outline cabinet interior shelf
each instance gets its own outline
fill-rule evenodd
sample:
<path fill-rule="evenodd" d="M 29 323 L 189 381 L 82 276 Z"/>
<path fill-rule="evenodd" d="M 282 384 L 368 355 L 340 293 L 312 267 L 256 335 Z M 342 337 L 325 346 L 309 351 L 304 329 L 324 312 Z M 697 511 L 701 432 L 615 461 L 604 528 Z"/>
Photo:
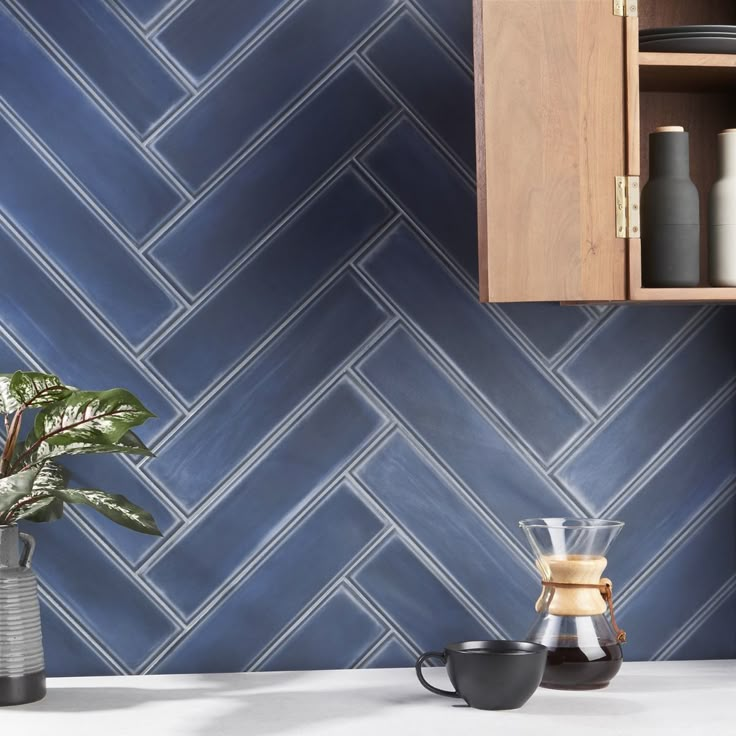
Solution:
<path fill-rule="evenodd" d="M 640 52 L 638 56 L 639 62 L 640 86 L 642 91 L 677 92 L 698 92 L 733 91 L 736 86 L 736 55 L 724 54 L 672 53 L 658 52 Z"/>
<path fill-rule="evenodd" d="M 629 299 L 633 302 L 678 303 L 689 302 L 736 302 L 736 287 L 714 287 L 708 286 L 673 288 L 646 288 L 641 285 L 641 241 L 637 239 L 631 239 L 629 247 L 630 264 L 629 279 Z"/>

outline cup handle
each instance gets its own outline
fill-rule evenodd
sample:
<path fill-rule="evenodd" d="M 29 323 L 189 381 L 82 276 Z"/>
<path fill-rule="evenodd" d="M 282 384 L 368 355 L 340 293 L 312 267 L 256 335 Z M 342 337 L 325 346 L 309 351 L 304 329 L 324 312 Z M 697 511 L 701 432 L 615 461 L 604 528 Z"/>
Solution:
<path fill-rule="evenodd" d="M 418 678 L 423 687 L 424 687 L 431 692 L 439 695 L 457 698 L 461 696 L 455 691 L 449 691 L 440 689 L 433 686 L 426 681 L 422 674 L 422 666 L 425 661 L 431 658 L 436 658 L 441 660 L 444 664 L 446 661 L 446 655 L 442 652 L 435 652 L 432 651 L 421 654 L 416 663 L 415 670 Z"/>
<path fill-rule="evenodd" d="M 19 535 L 24 547 L 19 564 L 23 567 L 30 567 L 31 562 L 35 546 L 35 540 L 31 535 L 20 531 Z"/>

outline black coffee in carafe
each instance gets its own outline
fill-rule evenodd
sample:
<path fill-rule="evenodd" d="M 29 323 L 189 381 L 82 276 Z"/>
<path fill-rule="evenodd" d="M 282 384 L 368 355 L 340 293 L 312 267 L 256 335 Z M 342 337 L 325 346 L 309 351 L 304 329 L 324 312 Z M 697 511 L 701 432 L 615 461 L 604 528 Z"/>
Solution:
<path fill-rule="evenodd" d="M 583 690 L 604 688 L 618 672 L 623 660 L 621 648 L 619 644 L 601 645 L 595 648 L 582 649 L 576 646 L 561 646 L 548 650 L 547 663 L 541 686 L 545 688 Z"/>

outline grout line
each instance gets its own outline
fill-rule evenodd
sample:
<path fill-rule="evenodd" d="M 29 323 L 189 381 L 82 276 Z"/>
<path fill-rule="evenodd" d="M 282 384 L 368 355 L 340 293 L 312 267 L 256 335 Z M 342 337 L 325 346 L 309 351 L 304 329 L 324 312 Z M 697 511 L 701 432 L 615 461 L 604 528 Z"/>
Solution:
<path fill-rule="evenodd" d="M 355 659 L 349 667 L 349 669 L 361 669 L 365 667 L 365 663 L 375 656 L 381 648 L 392 640 L 395 636 L 392 630 L 388 628 L 383 634 L 379 635 L 375 641 Z M 355 586 L 346 584 L 342 587 L 350 591 L 352 599 L 357 603 L 358 599 L 354 592 L 356 590 Z M 362 597 L 360 601 L 361 608 L 365 611 L 366 607 L 363 603 Z M 371 614 L 374 608 L 372 605 L 369 610 Z"/>
<path fill-rule="evenodd" d="M 239 464 L 216 485 L 220 487 L 232 487 L 235 475 L 242 475 L 276 444 L 281 436 L 292 430 L 302 417 L 306 413 L 315 407 L 324 397 L 331 390 L 339 383 L 346 378 L 346 370 L 352 361 L 358 359 L 367 351 L 371 349 L 394 324 L 394 320 L 389 319 L 378 328 L 339 365 L 328 375 L 303 399 L 288 412 L 281 421 L 276 424 L 253 449 L 249 454 L 242 458 Z M 209 497 L 219 497 L 223 491 L 215 491 L 206 498 L 202 504 L 191 509 L 190 514 L 199 513 L 201 509 L 206 508 Z"/>
<path fill-rule="evenodd" d="M 620 611 L 624 612 L 638 592 L 644 588 L 649 580 L 680 550 L 684 548 L 732 498 L 736 489 L 736 478 L 732 477 L 707 499 L 699 509 L 693 513 L 682 529 L 665 543 L 658 554 L 636 575 L 622 593 L 617 595 L 617 607 Z"/>
<path fill-rule="evenodd" d="M 307 193 L 292 203 L 286 211 L 259 236 L 255 240 L 253 246 L 235 260 L 195 296 L 187 295 L 191 301 L 191 306 L 186 315 L 175 324 L 170 325 L 145 343 L 140 353 L 143 359 L 148 357 L 174 332 L 195 313 L 202 309 L 238 276 L 258 255 L 267 246 L 286 229 L 333 184 L 343 175 L 352 171 L 382 199 L 381 193 L 376 191 L 372 184 L 366 180 L 354 166 L 353 157 L 356 151 L 360 151 L 379 137 L 399 117 L 396 112 L 381 123 L 327 171 Z M 169 272 L 162 266 L 162 270 Z"/>
<path fill-rule="evenodd" d="M 687 446 L 697 432 L 705 426 L 723 407 L 726 403 L 736 395 L 736 378 L 732 378 L 727 384 L 716 392 L 693 416 L 686 420 L 661 448 L 650 456 L 646 464 L 622 490 L 609 500 L 601 512 L 601 516 L 615 515 L 621 512 L 631 501 L 655 477 Z"/>
<path fill-rule="evenodd" d="M 262 440 L 209 490 L 207 498 L 216 493 L 213 488 L 229 485 L 235 475 L 241 473 L 256 455 L 261 453 L 275 438 L 291 429 L 302 414 L 314 405 L 342 378 L 347 366 L 354 360 L 372 347 L 393 325 L 394 321 L 388 314 L 383 324 L 378 327 L 349 355 L 326 376 L 294 407 L 266 434 Z M 176 432 L 169 432 L 170 437 L 166 439 L 156 449 L 157 453 L 163 447 L 168 446 L 173 440 L 171 436 Z M 189 515 L 198 512 L 202 505 L 182 510 Z M 139 467 L 149 478 L 148 463 L 146 462 Z"/>
<path fill-rule="evenodd" d="M 236 151 L 214 171 L 199 186 L 193 186 L 193 192 L 196 200 L 200 200 L 216 188 L 238 166 L 266 142 L 298 112 L 302 109 L 333 79 L 345 68 L 354 62 L 354 51 L 373 31 L 372 29 L 383 26 L 387 20 L 394 16 L 400 6 L 395 6 L 366 30 L 335 59 L 323 69 L 310 84 L 301 89 L 298 96 L 290 100 L 267 121 L 252 135 L 251 140 Z M 156 143 L 211 91 L 217 87 L 219 83 L 247 54 L 241 54 L 229 63 L 222 74 L 218 74 L 199 90 L 197 97 L 188 104 L 179 109 L 175 115 L 167 118 L 166 123 L 144 139 L 143 144 L 150 152 L 154 153 L 161 164 L 170 169 L 170 164 L 155 150 Z M 151 242 L 159 237 L 162 231 L 158 231 L 144 246 L 144 250 L 151 247 Z M 292 8 L 280 18 L 280 22 L 291 12 Z"/>
<path fill-rule="evenodd" d="M 108 316 L 102 313 L 94 302 L 88 297 L 81 284 L 76 283 L 68 273 L 47 255 L 48 250 L 38 243 L 26 232 L 0 207 L 0 224 L 13 238 L 21 249 L 33 262 L 34 266 L 52 282 L 64 295 L 74 297 L 71 301 L 77 306 L 84 303 L 84 312 L 98 328 L 116 336 L 120 349 L 134 359 L 136 343 L 131 343 L 126 337 L 119 326 L 112 323 Z M 165 324 L 184 312 L 184 306 L 173 300 L 171 313 L 163 319 Z"/>
<path fill-rule="evenodd" d="M 671 658 L 682 645 L 706 623 L 709 617 L 713 615 L 716 611 L 732 594 L 736 593 L 736 575 L 729 578 L 706 602 L 702 604 L 668 641 L 651 656 L 649 660 L 666 660 Z"/>
<path fill-rule="evenodd" d="M 430 554 L 408 531 L 405 526 L 375 495 L 357 475 L 351 472 L 350 478 L 362 492 L 363 496 L 367 496 L 380 507 L 383 515 L 390 519 L 396 536 L 417 556 L 422 563 L 482 625 L 487 627 L 494 635 L 509 638 L 507 633 L 480 605 L 453 576 L 452 572 Z"/>
<path fill-rule="evenodd" d="M 676 331 L 662 348 L 656 352 L 616 394 L 603 409 L 593 408 L 599 416 L 606 416 L 614 406 L 619 406 L 624 403 L 629 393 L 658 372 L 660 365 L 668 360 L 670 356 L 677 352 L 691 334 L 714 310 L 710 307 L 703 307 L 690 317 L 681 328 Z M 599 332 L 603 330 L 606 323 L 612 319 L 616 312 L 610 311 L 601 319 L 596 327 L 584 340 L 588 344 L 580 343 L 557 364 L 556 368 L 559 372 L 562 380 L 569 384 L 572 390 L 576 390 L 575 384 L 571 382 L 564 372 L 570 362 L 576 358 L 589 347 L 589 341 L 597 336 Z"/>
<path fill-rule="evenodd" d="M 556 489 L 558 495 L 568 506 L 584 512 L 589 515 L 582 503 L 575 497 L 557 480 L 546 473 L 544 464 L 533 449 L 527 446 L 521 437 L 517 435 L 503 417 L 497 414 L 495 407 L 457 372 L 451 359 L 445 357 L 444 352 L 429 339 L 405 316 L 403 310 L 390 299 L 364 270 L 358 270 L 360 275 L 376 292 L 392 311 L 401 315 L 401 323 L 405 330 L 414 338 L 433 360 L 433 364 L 447 379 L 449 383 L 467 399 L 486 421 L 491 424 L 513 450 L 517 452 L 534 471 L 549 484 L 551 489 Z"/>
<path fill-rule="evenodd" d="M 201 95 L 218 85 L 231 71 L 263 42 L 268 35 L 300 6 L 301 0 L 284 0 L 283 6 L 255 27 L 254 31 L 237 45 L 228 51 L 199 79 L 192 75 L 167 48 L 158 37 L 180 18 L 193 2 L 188 2 L 180 6 L 166 18 L 145 34 L 146 39 L 161 55 L 166 57 L 171 65 L 176 67 L 178 71 L 194 89 L 196 94 Z M 164 120 L 159 128 L 163 128 L 167 125 Z"/>
<path fill-rule="evenodd" d="M 117 3 L 108 1 L 107 5 L 109 9 L 141 43 L 146 49 L 158 62 L 185 90 L 188 94 L 180 101 L 173 105 L 168 111 L 152 124 L 151 128 L 161 123 L 164 118 L 170 116 L 177 108 L 178 104 L 183 104 L 187 98 L 197 94 L 197 88 L 169 55 L 165 54 L 162 50 L 139 25 L 124 12 Z M 183 9 L 183 5 L 172 4 L 169 9 L 175 10 L 171 15 L 176 15 Z M 138 134 L 139 138 L 145 137 L 148 133 Z M 162 13 L 166 13 L 166 7 Z"/>
<path fill-rule="evenodd" d="M 106 560 L 116 568 L 130 584 L 155 604 L 162 614 L 175 628 L 180 629 L 186 624 L 170 604 L 163 597 L 160 592 L 128 566 L 127 561 L 123 562 L 120 552 L 112 548 L 109 543 L 78 510 L 68 507 L 68 503 L 64 514 L 66 518 L 71 518 L 75 524 L 79 533 L 83 534 L 95 547 L 105 554 Z"/>
<path fill-rule="evenodd" d="M 355 58 L 355 63 L 394 102 L 403 115 L 407 118 L 429 139 L 433 146 L 441 152 L 455 172 L 463 179 L 463 183 L 475 194 L 476 190 L 475 176 L 458 154 L 453 151 L 435 131 L 431 128 L 402 96 L 393 88 L 377 66 L 361 51 Z"/>
<path fill-rule="evenodd" d="M 255 671 L 260 670 L 264 663 L 315 613 L 342 587 L 345 579 L 351 569 L 361 560 L 366 558 L 380 546 L 384 540 L 392 533 L 390 527 L 384 526 L 382 530 L 328 582 L 319 591 L 294 618 L 285 625 L 263 648 L 260 653 L 251 658 L 242 669 L 248 671 Z"/>
<path fill-rule="evenodd" d="M 190 5 L 194 4 L 195 0 L 173 0 L 170 4 L 164 8 L 146 24 L 140 26 L 142 31 L 149 40 L 151 36 L 156 34 L 160 29 L 182 13 Z M 114 1 L 119 3 L 119 0 Z"/>
<path fill-rule="evenodd" d="M 42 579 L 38 576 L 38 590 L 40 599 L 46 603 L 54 612 L 83 642 L 89 649 L 113 669 L 117 674 L 124 675 L 130 674 L 130 670 L 110 651 L 104 648 L 102 644 L 86 629 L 81 626 L 78 614 L 66 605 Z"/>
<path fill-rule="evenodd" d="M 619 416 L 620 412 L 645 388 L 649 381 L 662 371 L 665 366 L 673 361 L 678 353 L 687 346 L 714 317 L 718 312 L 709 308 L 705 308 L 696 314 L 690 322 L 673 338 L 673 342 L 677 339 L 677 344 L 673 345 L 671 350 L 664 351 L 658 358 L 658 362 L 653 362 L 638 374 L 606 408 L 600 415 L 595 425 L 582 435 L 578 436 L 548 467 L 549 473 L 554 475 L 584 446 L 596 437 Z"/>
<path fill-rule="evenodd" d="M 131 367 L 135 368 L 149 384 L 153 388 L 168 402 L 174 411 L 174 415 L 168 424 L 160 428 L 156 435 L 155 439 L 165 432 L 169 432 L 184 410 L 180 403 L 166 385 L 161 382 L 155 374 L 147 368 L 145 364 L 138 362 L 135 355 L 131 350 L 105 322 L 99 318 L 95 311 L 82 310 L 79 305 L 70 300 L 73 306 L 79 310 L 82 318 L 89 322 L 105 338 L 107 342 L 115 347 Z M 34 252 L 28 244 L 23 245 L 24 238 L 23 234 L 18 232 L 14 225 L 6 221 L 4 215 L 0 214 L 0 225 L 5 226 L 17 242 L 18 247 Z M 47 277 L 51 277 L 54 281 L 58 280 L 56 274 L 46 272 L 40 262 L 35 262 L 36 267 Z"/>
<path fill-rule="evenodd" d="M 216 378 L 207 386 L 206 390 L 194 399 L 181 421 L 181 425 L 185 425 L 190 418 L 206 408 L 208 404 L 231 385 L 238 377 L 243 372 L 258 360 L 261 355 L 283 335 L 344 277 L 353 274 L 351 268 L 354 258 L 362 255 L 384 236 L 396 221 L 396 217 L 392 217 L 377 230 L 356 252 L 355 256 L 348 259 L 321 281 L 317 282 L 312 289 L 297 305 L 293 307 L 279 320 L 230 367 L 220 376 Z M 147 363 L 152 371 L 158 375 L 157 369 L 151 364 Z M 165 377 L 161 376 L 161 380 L 165 383 Z M 182 402 L 187 401 L 182 397 Z"/>
<path fill-rule="evenodd" d="M 61 183 L 69 189 L 86 211 L 122 245 L 133 260 L 137 262 L 145 273 L 171 298 L 177 308 L 184 308 L 187 304 L 173 284 L 168 280 L 163 278 L 159 270 L 143 256 L 136 243 L 112 217 L 76 179 L 73 173 L 65 168 L 64 164 L 56 159 L 54 154 L 46 145 L 0 97 L 0 117 L 4 118 L 13 130 L 37 158 L 49 169 L 50 173 L 60 179 Z"/>
<path fill-rule="evenodd" d="M 396 218 L 391 216 L 386 222 L 378 226 L 376 232 L 362 245 L 357 249 L 355 254 L 322 281 L 294 308 L 272 328 L 230 368 L 221 376 L 213 381 L 188 407 L 181 418 L 180 426 L 186 423 L 193 416 L 208 406 L 210 402 L 230 386 L 244 370 L 253 364 L 268 347 L 272 345 L 302 316 L 343 277 L 355 274 L 351 269 L 352 263 L 359 258 L 389 230 Z M 168 444 L 165 439 L 157 446 L 157 450 L 163 449 Z M 146 363 L 151 373 L 158 376 L 155 368 Z M 184 397 L 178 399 L 186 405 Z M 168 442 L 173 442 L 174 438 L 170 437 Z M 160 377 L 161 383 L 165 382 L 164 378 Z"/>
<path fill-rule="evenodd" d="M 387 627 L 389 635 L 399 640 L 400 643 L 412 653 L 417 654 L 423 650 L 419 645 L 385 610 L 381 608 L 361 586 L 357 581 L 351 578 L 347 578 L 345 584 L 350 590 L 358 601 L 379 620 Z M 397 536 L 393 534 L 387 537 L 383 542 L 382 546 L 385 546 L 391 539 Z M 362 659 L 368 659 L 367 655 Z M 379 547 L 376 551 L 380 551 Z M 359 666 L 356 662 L 356 667 Z"/>
<path fill-rule="evenodd" d="M 318 488 L 311 498 L 288 523 L 266 542 L 243 566 L 215 591 L 210 592 L 209 596 L 189 620 L 182 631 L 155 654 L 147 663 L 143 674 L 147 674 L 184 640 L 189 633 L 196 629 L 198 625 L 219 609 L 237 590 L 245 582 L 263 566 L 271 555 L 291 536 L 294 530 L 308 517 L 317 512 L 326 500 L 343 481 L 343 475 L 334 476 L 331 482 Z"/>
<path fill-rule="evenodd" d="M 128 19 L 128 22 L 138 35 L 142 36 L 146 33 L 146 29 L 154 26 L 168 16 L 175 15 L 182 6 L 186 4 L 191 4 L 186 0 L 180 0 L 180 2 L 173 0 L 162 8 L 155 16 L 145 23 L 141 22 L 130 13 L 125 7 L 120 5 L 120 0 L 103 0 L 110 6 L 115 6 L 118 11 Z"/>
<path fill-rule="evenodd" d="M 438 23 L 425 11 L 423 7 L 414 0 L 405 0 L 406 6 L 418 22 L 421 22 L 436 41 L 461 66 L 472 79 L 474 75 L 474 72 L 472 59 L 468 59 L 447 35 Z"/>
<path fill-rule="evenodd" d="M 448 274 L 459 287 L 470 293 L 477 299 L 477 287 L 459 267 L 451 261 L 449 257 L 442 248 L 417 222 L 369 170 L 365 164 L 356 158 L 355 165 L 397 211 L 403 215 L 409 228 L 427 245 L 438 258 Z M 595 418 L 578 398 L 559 378 L 555 373 L 549 370 L 545 363 L 535 360 L 533 356 L 527 354 L 522 343 L 517 338 L 517 334 L 509 332 L 503 322 L 497 319 L 496 311 L 487 307 L 488 312 L 494 321 L 510 339 L 513 344 L 528 358 L 531 365 L 554 386 L 585 419 L 592 423 Z"/>
<path fill-rule="evenodd" d="M 139 134 L 125 118 L 122 112 L 117 109 L 98 88 L 77 69 L 76 65 L 26 10 L 17 5 L 17 0 L 5 0 L 6 6 L 47 56 L 79 88 L 80 92 L 91 98 L 119 133 L 144 160 L 157 173 L 169 184 L 184 201 L 191 200 L 191 194 L 173 172 L 161 166 L 161 162 L 148 156 L 143 156 Z"/>
<path fill-rule="evenodd" d="M 314 501 L 320 497 L 323 488 L 327 486 L 334 487 L 346 473 L 352 463 L 361 458 L 390 431 L 389 423 L 385 420 L 376 430 L 365 438 L 364 443 L 345 459 L 327 479 L 323 479 L 321 486 L 315 486 L 294 506 L 285 514 L 280 526 L 271 538 L 244 560 L 240 567 L 232 573 L 231 578 L 260 556 L 281 533 L 286 534 L 295 519 L 300 518 Z M 159 546 L 139 569 L 140 574 L 147 574 L 167 554 L 187 537 L 199 524 L 204 523 L 210 513 L 216 513 L 219 506 L 227 500 L 235 486 L 243 480 L 251 470 L 258 466 L 285 436 L 279 435 L 266 447 L 236 476 L 215 495 L 204 502 L 197 511 L 198 518 L 183 528 L 177 529 L 175 534 L 168 536 L 164 545 Z M 313 407 L 309 407 L 299 417 L 297 421 L 301 421 Z M 225 589 L 227 581 L 220 586 Z M 209 594 L 207 601 L 214 594 Z"/>
<path fill-rule="evenodd" d="M 178 285 L 186 294 L 188 301 L 198 303 L 209 294 L 217 291 L 222 281 L 227 278 L 230 271 L 237 268 L 248 259 L 253 251 L 258 249 L 281 229 L 287 225 L 293 216 L 303 209 L 351 163 L 353 158 L 400 115 L 400 109 L 387 112 L 364 137 L 353 143 L 348 151 L 327 167 L 319 177 L 286 208 L 284 212 L 255 236 L 253 243 L 242 256 L 236 258 L 212 277 L 208 283 L 195 294 L 190 293 L 184 286 Z M 150 253 L 155 262 L 156 256 L 153 252 L 160 242 L 172 232 L 193 212 L 210 196 L 214 196 L 219 186 L 242 166 L 247 165 L 251 157 L 257 155 L 261 148 L 260 144 L 268 143 L 271 139 L 267 141 L 258 141 L 258 146 L 250 150 L 220 177 L 206 192 L 202 192 L 191 205 L 175 213 L 141 248 L 141 252 Z M 175 279 L 163 264 L 158 265 L 174 282 Z M 280 131 L 274 131 L 274 135 Z"/>
<path fill-rule="evenodd" d="M 528 568 L 534 580 L 538 579 L 538 573 L 524 546 L 510 533 L 504 524 L 483 502 L 472 488 L 428 445 L 414 428 L 404 420 L 402 416 L 395 412 L 383 397 L 361 374 L 352 372 L 353 379 L 361 390 L 369 396 L 374 405 L 383 407 L 393 427 L 360 462 L 356 462 L 349 472 L 351 476 L 370 460 L 395 433 L 401 436 L 414 450 L 423 462 L 429 465 L 432 471 L 472 508 L 475 514 L 488 528 L 491 533 L 507 548 L 507 552 L 524 567 Z"/>

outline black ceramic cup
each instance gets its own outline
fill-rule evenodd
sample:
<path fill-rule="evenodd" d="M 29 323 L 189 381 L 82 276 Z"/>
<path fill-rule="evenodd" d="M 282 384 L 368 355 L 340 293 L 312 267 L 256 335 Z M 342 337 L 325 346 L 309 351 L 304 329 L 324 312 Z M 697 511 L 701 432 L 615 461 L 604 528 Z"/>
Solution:
<path fill-rule="evenodd" d="M 416 664 L 416 674 L 421 684 L 430 692 L 450 697 L 461 697 L 473 708 L 488 710 L 502 710 L 519 708 L 524 705 L 538 687 L 542 679 L 547 659 L 547 648 L 537 643 L 522 641 L 490 640 L 486 641 L 468 641 L 450 644 L 443 651 L 427 652 L 420 656 Z M 422 664 L 432 658 L 442 660 L 455 691 L 443 690 L 427 683 L 422 674 Z"/>

